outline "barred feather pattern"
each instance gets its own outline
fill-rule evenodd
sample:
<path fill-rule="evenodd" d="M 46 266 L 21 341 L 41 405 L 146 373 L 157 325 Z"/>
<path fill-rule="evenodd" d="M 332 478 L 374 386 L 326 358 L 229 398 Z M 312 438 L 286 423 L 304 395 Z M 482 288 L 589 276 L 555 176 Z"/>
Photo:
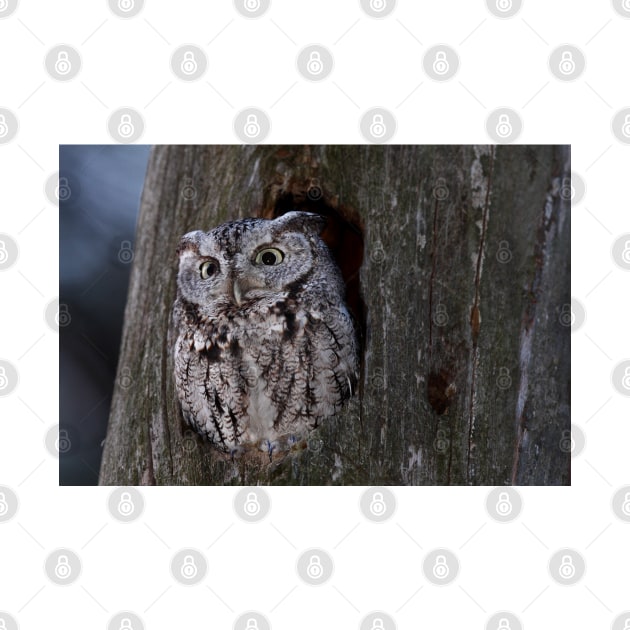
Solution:
<path fill-rule="evenodd" d="M 177 337 L 174 348 L 175 384 L 184 419 L 219 450 L 234 454 L 248 447 L 281 453 L 340 410 L 343 404 L 354 392 L 358 378 L 358 354 L 356 326 L 344 303 L 345 288 L 339 271 L 327 247 L 318 235 L 324 224 L 321 216 L 300 212 L 291 212 L 273 220 L 247 219 L 222 225 L 209 232 L 194 232 L 183 236 L 179 249 L 178 291 L 173 311 L 174 324 Z"/>

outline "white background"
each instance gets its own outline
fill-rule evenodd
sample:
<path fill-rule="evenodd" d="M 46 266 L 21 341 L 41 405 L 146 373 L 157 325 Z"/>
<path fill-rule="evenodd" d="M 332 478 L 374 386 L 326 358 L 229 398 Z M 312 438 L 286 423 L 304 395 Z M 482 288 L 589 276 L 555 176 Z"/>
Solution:
<path fill-rule="evenodd" d="M 397 628 L 483 628 L 495 610 L 510 610 L 529 628 L 609 628 L 616 616 L 629 608 L 630 526 L 616 517 L 611 508 L 612 493 L 630 481 L 630 401 L 611 386 L 613 366 L 628 357 L 629 273 L 614 264 L 610 251 L 613 241 L 630 230 L 628 182 L 630 150 L 610 132 L 614 113 L 629 105 L 630 21 L 616 13 L 611 2 L 527 1 L 513 19 L 497 19 L 481 0 L 399 0 L 393 13 L 379 20 L 366 16 L 357 0 L 273 1 L 269 12 L 257 19 L 244 19 L 229 1 L 148 1 L 138 16 L 125 20 L 113 15 L 105 1 L 21 1 L 15 13 L 0 21 L 0 104 L 17 114 L 20 130 L 11 143 L 0 145 L 0 231 L 15 237 L 21 253 L 15 266 L 0 273 L 0 355 L 19 369 L 19 388 L 0 400 L 0 485 L 10 486 L 20 498 L 17 516 L 0 526 L 0 608 L 14 616 L 23 630 L 54 626 L 65 629 L 104 628 L 118 610 L 135 610 L 147 628 L 230 628 L 242 611 L 260 610 L 276 630 L 355 628 L 370 610 L 385 610 L 396 619 Z M 398 511 L 384 524 L 367 522 L 358 507 L 363 488 L 270 488 L 271 513 L 261 523 L 245 524 L 233 511 L 234 488 L 145 488 L 143 515 L 131 524 L 118 523 L 106 509 L 111 488 L 58 488 L 57 460 L 44 448 L 45 431 L 58 423 L 58 335 L 44 322 L 44 307 L 58 295 L 58 208 L 44 195 L 44 181 L 57 170 L 59 143 L 110 143 L 106 121 L 112 111 L 125 105 L 139 110 L 146 122 L 142 143 L 234 143 L 233 118 L 248 105 L 264 109 L 273 123 L 266 143 L 362 143 L 359 118 L 370 107 L 383 106 L 396 116 L 398 143 L 488 143 L 485 120 L 497 106 L 516 109 L 525 124 L 518 143 L 571 143 L 573 171 L 586 181 L 586 195 L 572 210 L 572 295 L 586 307 L 586 322 L 572 337 L 572 422 L 586 434 L 586 447 L 573 461 L 571 488 L 521 488 L 524 510 L 514 522 L 500 525 L 484 509 L 488 488 L 394 488 Z M 294 571 L 299 552 L 309 547 L 324 547 L 334 556 L 335 574 L 325 586 L 308 587 Z M 457 580 L 444 588 L 431 585 L 422 574 L 422 558 L 434 547 L 452 548 L 462 565 Z M 200 548 L 208 559 L 208 575 L 200 585 L 185 587 L 172 580 L 170 559 L 182 547 Z M 321 43 L 334 54 L 334 72 L 320 84 L 306 81 L 297 72 L 295 59 L 302 46 Z M 84 565 L 79 579 L 68 587 L 55 586 L 44 573 L 45 557 L 59 546 L 75 549 Z M 575 586 L 561 586 L 549 577 L 548 558 L 562 546 L 576 549 L 586 558 L 586 576 Z M 51 79 L 43 66 L 46 52 L 59 42 L 75 46 L 83 57 L 80 75 L 65 84 Z M 203 78 L 187 84 L 170 72 L 169 57 L 183 43 L 194 43 L 206 51 L 209 66 Z M 456 77 L 437 83 L 422 72 L 423 50 L 443 42 L 457 50 L 461 64 Z M 548 57 L 563 42 L 578 46 L 586 57 L 586 71 L 574 82 L 558 81 L 549 70 Z"/>

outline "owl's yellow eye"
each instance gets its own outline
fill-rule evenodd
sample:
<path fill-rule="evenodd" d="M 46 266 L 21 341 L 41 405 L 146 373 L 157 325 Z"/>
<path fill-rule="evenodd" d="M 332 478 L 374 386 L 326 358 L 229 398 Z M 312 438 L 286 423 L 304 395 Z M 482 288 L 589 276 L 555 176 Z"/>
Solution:
<path fill-rule="evenodd" d="M 257 264 L 261 264 L 269 266 L 278 265 L 283 261 L 284 257 L 284 253 L 278 249 L 274 248 L 267 248 L 262 250 L 256 255 L 255 262 Z"/>
<path fill-rule="evenodd" d="M 216 273 L 218 268 L 217 264 L 213 261 L 204 261 L 200 266 L 200 273 L 202 279 L 207 279 Z"/>

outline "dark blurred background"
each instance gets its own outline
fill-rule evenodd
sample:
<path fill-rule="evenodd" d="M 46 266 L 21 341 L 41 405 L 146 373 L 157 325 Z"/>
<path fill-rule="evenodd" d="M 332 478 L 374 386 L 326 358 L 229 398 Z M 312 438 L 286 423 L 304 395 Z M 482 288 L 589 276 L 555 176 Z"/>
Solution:
<path fill-rule="evenodd" d="M 59 300 L 60 348 L 60 467 L 59 476 L 61 485 L 96 485 L 116 370 L 129 277 L 134 254 L 135 229 L 150 146 L 92 146 L 62 145 L 60 150 L 59 193 L 60 227 L 60 296 Z"/>

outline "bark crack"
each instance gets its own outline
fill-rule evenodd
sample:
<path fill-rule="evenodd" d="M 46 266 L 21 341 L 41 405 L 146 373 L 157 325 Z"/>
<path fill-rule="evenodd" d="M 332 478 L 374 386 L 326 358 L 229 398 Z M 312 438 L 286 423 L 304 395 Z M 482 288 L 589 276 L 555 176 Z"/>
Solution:
<path fill-rule="evenodd" d="M 511 476 L 511 484 L 516 485 L 518 480 L 519 467 L 523 445 L 527 432 L 525 408 L 527 402 L 529 379 L 529 372 L 531 360 L 533 340 L 536 324 L 536 312 L 543 279 L 546 255 L 555 231 L 551 229 L 560 209 L 560 182 L 566 177 L 570 177 L 570 165 L 565 161 L 562 166 L 560 177 L 554 177 L 551 181 L 542 210 L 537 232 L 534 255 L 535 267 L 528 293 L 529 300 L 523 315 L 519 357 L 520 376 L 518 389 L 516 409 L 516 435 Z"/>
<path fill-rule="evenodd" d="M 470 319 L 472 343 L 471 379 L 469 398 L 469 429 L 467 451 L 467 458 L 466 475 L 467 483 L 471 482 L 471 466 L 473 443 L 473 438 L 475 426 L 475 413 L 476 379 L 479 361 L 478 337 L 481 323 L 480 302 L 480 287 L 482 271 L 482 266 L 487 232 L 491 191 L 495 152 L 495 148 L 490 146 L 489 159 L 489 169 L 485 183 L 485 197 L 483 205 L 482 221 L 476 265 L 474 285 L 474 296 Z M 477 154 L 477 159 L 480 160 L 480 154 Z"/>

